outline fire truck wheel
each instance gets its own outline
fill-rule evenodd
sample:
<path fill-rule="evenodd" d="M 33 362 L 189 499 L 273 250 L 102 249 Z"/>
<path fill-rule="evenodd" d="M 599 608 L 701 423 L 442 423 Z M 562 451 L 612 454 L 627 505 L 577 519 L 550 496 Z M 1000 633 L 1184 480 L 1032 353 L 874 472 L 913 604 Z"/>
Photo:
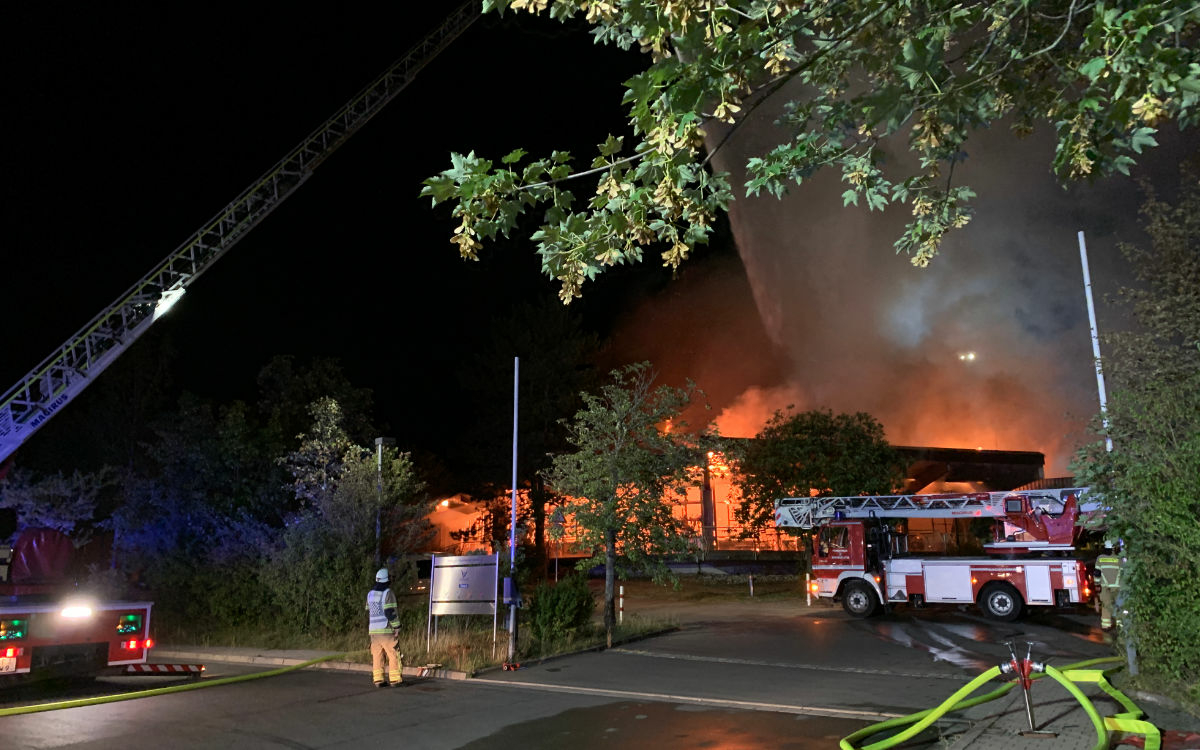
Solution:
<path fill-rule="evenodd" d="M 1023 601 L 1019 593 L 1011 585 L 1000 583 L 992 583 L 981 592 L 979 599 L 979 605 L 985 615 L 991 619 L 1007 622 L 1015 620 L 1020 615 L 1023 608 Z"/>
<path fill-rule="evenodd" d="M 873 615 L 878 606 L 878 600 L 873 590 L 863 582 L 849 582 L 845 585 L 842 595 L 842 605 L 846 612 L 854 617 L 865 618 Z"/>

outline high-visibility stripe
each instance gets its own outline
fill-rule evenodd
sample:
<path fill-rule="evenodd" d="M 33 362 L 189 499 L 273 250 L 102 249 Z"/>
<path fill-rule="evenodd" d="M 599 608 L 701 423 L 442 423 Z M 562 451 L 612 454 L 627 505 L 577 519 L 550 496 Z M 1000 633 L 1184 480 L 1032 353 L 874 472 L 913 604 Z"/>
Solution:
<path fill-rule="evenodd" d="M 128 665 L 125 670 L 126 674 L 149 673 L 199 673 L 205 671 L 205 665 L 154 664 L 137 664 L 135 665 Z"/>

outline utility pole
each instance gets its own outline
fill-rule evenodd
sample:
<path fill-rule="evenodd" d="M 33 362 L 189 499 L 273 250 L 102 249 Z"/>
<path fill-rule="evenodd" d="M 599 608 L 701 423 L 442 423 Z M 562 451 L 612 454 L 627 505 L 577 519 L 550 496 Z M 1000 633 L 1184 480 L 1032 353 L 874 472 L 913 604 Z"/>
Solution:
<path fill-rule="evenodd" d="M 508 664 L 515 664 L 517 647 L 517 609 L 519 600 L 516 585 L 516 567 L 517 503 L 518 412 L 519 357 L 514 357 L 513 402 L 512 476 L 511 491 L 510 545 L 510 565 L 509 576 L 506 580 L 505 592 L 509 601 L 509 631 Z"/>
<path fill-rule="evenodd" d="M 385 445 L 395 445 L 395 438 L 377 437 L 375 441 L 377 448 L 377 504 L 375 524 L 375 563 L 377 567 L 382 564 L 381 549 L 381 513 L 383 502 L 382 454 Z"/>

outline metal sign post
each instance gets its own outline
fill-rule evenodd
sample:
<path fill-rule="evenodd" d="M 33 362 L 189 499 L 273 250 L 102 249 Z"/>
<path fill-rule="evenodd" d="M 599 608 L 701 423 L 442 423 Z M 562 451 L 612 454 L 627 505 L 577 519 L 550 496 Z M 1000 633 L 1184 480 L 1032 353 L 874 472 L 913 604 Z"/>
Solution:
<path fill-rule="evenodd" d="M 517 521 L 517 493 L 518 415 L 519 358 L 514 356 L 513 405 L 512 475 L 511 492 L 510 553 L 509 577 L 506 581 L 505 594 L 509 608 L 509 620 L 508 624 L 509 640 L 506 664 L 514 664 L 516 660 L 517 640 L 517 616 L 518 596 L 515 583 L 516 565 Z"/>

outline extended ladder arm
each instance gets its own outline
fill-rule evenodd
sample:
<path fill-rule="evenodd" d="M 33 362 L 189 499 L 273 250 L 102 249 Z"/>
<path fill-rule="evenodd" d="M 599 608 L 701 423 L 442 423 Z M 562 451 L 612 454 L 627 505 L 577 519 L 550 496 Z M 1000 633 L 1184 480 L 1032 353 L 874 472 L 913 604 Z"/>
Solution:
<path fill-rule="evenodd" d="M 775 522 L 777 527 L 811 528 L 839 516 L 845 518 L 891 517 L 908 518 L 1010 518 L 1011 514 L 1004 501 L 1009 498 L 1026 497 L 1035 505 L 1038 501 L 1063 503 L 1072 494 L 1078 499 L 1085 495 L 1087 488 L 1067 488 L 1069 489 L 917 495 L 783 498 L 775 501 Z M 1095 510 L 1095 505 L 1081 504 L 1080 510 Z"/>
<path fill-rule="evenodd" d="M 44 423 L 87 386 L 181 297 L 188 286 L 307 180 L 315 168 L 380 111 L 415 78 L 416 74 L 479 17 L 479 0 L 470 0 L 458 8 L 436 29 L 340 109 L 159 264 L 52 353 L 0 397 L 0 465 Z"/>

